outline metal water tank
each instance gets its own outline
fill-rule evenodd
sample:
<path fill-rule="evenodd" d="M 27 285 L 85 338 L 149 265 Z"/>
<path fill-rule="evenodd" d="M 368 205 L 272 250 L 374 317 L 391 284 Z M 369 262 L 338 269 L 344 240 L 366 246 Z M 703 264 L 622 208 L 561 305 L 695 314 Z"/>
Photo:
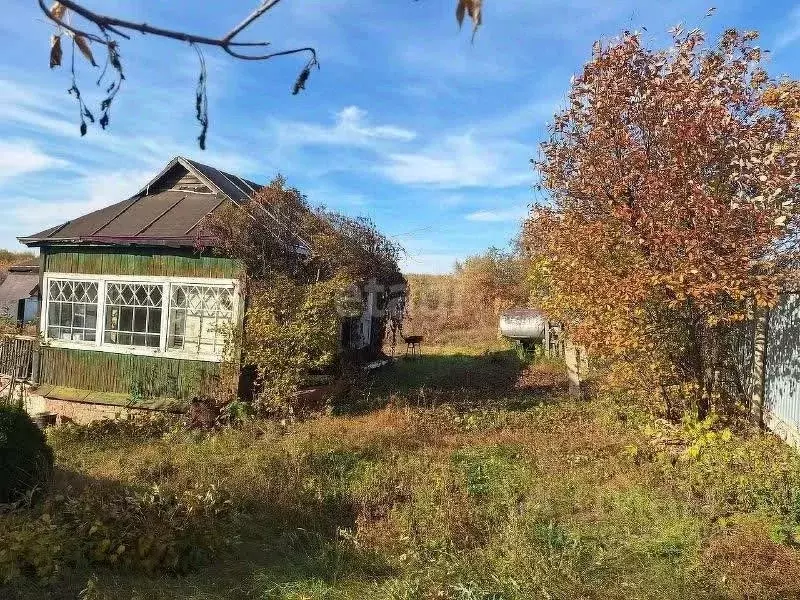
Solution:
<path fill-rule="evenodd" d="M 501 335 L 507 338 L 515 340 L 540 340 L 544 339 L 545 331 L 545 318 L 539 311 L 532 309 L 517 308 L 504 311 L 500 316 L 499 326 Z"/>

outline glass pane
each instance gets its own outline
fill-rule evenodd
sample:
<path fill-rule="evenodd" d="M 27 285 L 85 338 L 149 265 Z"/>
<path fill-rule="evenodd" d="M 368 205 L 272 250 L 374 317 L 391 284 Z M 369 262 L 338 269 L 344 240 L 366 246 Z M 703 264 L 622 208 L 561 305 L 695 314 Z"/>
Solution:
<path fill-rule="evenodd" d="M 107 307 L 106 312 L 106 321 L 105 325 L 106 329 L 113 330 L 118 329 L 119 317 L 119 308 L 115 307 Z"/>
<path fill-rule="evenodd" d="M 151 309 L 150 311 L 148 324 L 147 331 L 150 333 L 160 334 L 161 317 L 162 313 L 161 309 Z"/>
<path fill-rule="evenodd" d="M 51 302 L 48 308 L 48 323 L 52 325 L 57 325 L 59 322 L 59 314 L 60 304 L 55 302 Z"/>
<path fill-rule="evenodd" d="M 137 332 L 145 332 L 147 328 L 146 326 L 147 316 L 147 308 L 138 308 L 132 309 L 133 315 L 133 320 L 132 331 Z"/>
<path fill-rule="evenodd" d="M 72 305 L 67 303 L 61 304 L 60 318 L 58 324 L 65 327 L 70 327 L 72 324 Z"/>
<path fill-rule="evenodd" d="M 84 337 L 86 341 L 95 341 L 96 339 L 96 331 L 93 329 L 88 329 L 84 331 Z"/>
<path fill-rule="evenodd" d="M 90 305 L 86 305 L 86 327 L 92 329 L 96 329 L 97 323 L 97 305 L 92 304 Z M 94 339 L 94 337 L 91 338 Z"/>
<path fill-rule="evenodd" d="M 119 293 L 118 286 L 111 284 L 107 285 L 106 298 L 106 302 L 109 304 L 119 304 Z"/>
<path fill-rule="evenodd" d="M 86 305 L 82 304 L 74 304 L 73 307 L 73 327 L 85 327 L 85 315 Z"/>
<path fill-rule="evenodd" d="M 121 307 L 119 310 L 119 323 L 117 329 L 121 331 L 133 331 L 133 308 L 129 307 Z"/>
<path fill-rule="evenodd" d="M 58 339 L 59 333 L 59 327 L 55 326 L 50 326 L 47 331 L 48 331 L 48 338 L 54 339 Z"/>

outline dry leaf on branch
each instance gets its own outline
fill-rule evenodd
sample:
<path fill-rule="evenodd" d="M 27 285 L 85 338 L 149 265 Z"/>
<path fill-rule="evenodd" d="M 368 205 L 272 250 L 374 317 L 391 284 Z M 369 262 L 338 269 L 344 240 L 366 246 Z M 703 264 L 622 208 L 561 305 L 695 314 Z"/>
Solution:
<path fill-rule="evenodd" d="M 97 66 L 90 48 L 88 40 L 83 36 L 76 34 L 72 36 L 76 45 L 84 56 L 93 66 Z"/>
<path fill-rule="evenodd" d="M 50 69 L 61 65 L 62 54 L 61 41 L 61 35 L 52 35 L 51 38 L 50 63 Z"/>
<path fill-rule="evenodd" d="M 469 16 L 473 23 L 473 29 L 472 38 L 473 41 L 477 30 L 482 23 L 482 0 L 458 0 L 456 12 L 456 17 L 460 28 L 462 26 L 465 14 Z"/>
<path fill-rule="evenodd" d="M 89 43 L 85 36 L 67 30 L 66 32 L 73 40 L 75 44 L 83 55 L 93 66 L 97 66 L 92 53 Z M 62 52 L 59 34 L 51 37 L 51 45 L 50 66 L 52 67 L 61 65 Z M 67 8 L 59 2 L 55 2 L 51 7 L 49 11 L 51 16 L 57 20 L 63 21 L 67 14 Z M 66 29 L 57 24 L 57 29 L 59 32 Z"/>
<path fill-rule="evenodd" d="M 57 19 L 62 20 L 66 13 L 66 7 L 58 2 L 55 2 L 50 9 L 50 13 L 53 18 Z"/>

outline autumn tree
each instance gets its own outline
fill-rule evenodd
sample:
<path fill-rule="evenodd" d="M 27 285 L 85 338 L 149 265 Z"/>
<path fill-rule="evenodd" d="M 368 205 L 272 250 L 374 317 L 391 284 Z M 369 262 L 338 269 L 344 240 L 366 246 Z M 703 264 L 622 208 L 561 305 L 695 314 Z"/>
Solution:
<path fill-rule="evenodd" d="M 725 31 L 718 44 L 710 48 L 702 31 L 675 29 L 670 47 L 656 50 L 646 48 L 640 35 L 628 32 L 608 43 L 595 43 L 591 59 L 572 83 L 567 108 L 556 117 L 536 165 L 551 202 L 534 208 L 525 228 L 524 242 L 529 254 L 548 274 L 538 302 L 549 312 L 566 323 L 573 337 L 597 356 L 628 367 L 629 374 L 643 375 L 652 389 L 682 389 L 702 418 L 721 400 L 723 374 L 732 366 L 732 339 L 749 302 L 759 306 L 774 303 L 796 256 L 798 179 L 798 148 L 787 142 L 793 127 L 788 111 L 768 101 L 775 85 L 763 68 L 756 32 Z"/>
<path fill-rule="evenodd" d="M 527 301 L 527 292 L 525 286 L 525 266 L 516 253 L 503 251 L 497 248 L 491 247 L 485 252 L 471 256 L 456 264 L 454 272 L 457 283 L 459 295 L 465 299 L 464 316 L 468 322 L 486 324 L 497 327 L 497 319 L 500 312 L 513 306 L 525 305 Z"/>

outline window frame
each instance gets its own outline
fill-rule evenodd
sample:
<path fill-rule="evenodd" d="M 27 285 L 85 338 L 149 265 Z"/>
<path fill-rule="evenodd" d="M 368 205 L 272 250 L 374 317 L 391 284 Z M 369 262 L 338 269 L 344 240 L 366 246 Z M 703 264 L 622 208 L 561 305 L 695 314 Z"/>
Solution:
<path fill-rule="evenodd" d="M 82 346 L 95 345 L 96 339 L 86 340 L 88 339 L 78 340 L 72 339 L 66 340 L 60 337 L 52 338 L 49 337 L 49 330 L 51 326 L 60 330 L 69 329 L 71 336 L 77 329 L 85 333 L 93 329 L 85 326 L 86 312 L 86 308 L 84 308 L 84 326 L 76 327 L 74 323 L 75 313 L 75 306 L 80 305 L 87 307 L 94 304 L 96 309 L 98 308 L 100 293 L 100 286 L 99 282 L 87 280 L 78 280 L 58 277 L 54 277 L 47 281 L 46 293 L 47 299 L 47 307 L 48 313 L 45 317 L 47 328 L 43 330 L 49 339 L 53 340 L 73 342 Z M 95 286 L 95 302 L 86 302 L 70 300 L 51 300 L 50 295 L 52 286 L 54 282 L 70 282 L 72 286 L 72 292 L 74 295 L 74 289 L 77 283 L 83 283 Z M 71 316 L 71 324 L 68 326 L 63 326 L 60 320 L 56 323 L 50 323 L 50 309 L 53 304 L 58 305 L 71 305 L 70 312 Z M 95 309 L 95 318 L 94 335 L 97 335 L 97 322 L 98 311 Z"/>
<path fill-rule="evenodd" d="M 206 353 L 198 353 L 167 348 L 171 295 L 171 285 L 195 285 L 232 288 L 233 300 L 232 323 L 238 328 L 243 306 L 243 299 L 240 292 L 240 284 L 237 279 L 163 276 L 93 274 L 46 272 L 43 276 L 43 289 L 48 291 L 42 295 L 42 319 L 40 325 L 40 331 L 44 344 L 52 347 L 99 351 L 120 354 L 152 356 L 211 362 L 222 362 L 224 352 Z M 132 346 L 105 343 L 106 283 L 160 284 L 162 289 L 161 325 L 159 347 Z M 61 340 L 48 337 L 49 305 L 49 285 L 51 280 L 67 280 L 97 282 L 98 286 L 96 335 L 94 341 Z"/>

